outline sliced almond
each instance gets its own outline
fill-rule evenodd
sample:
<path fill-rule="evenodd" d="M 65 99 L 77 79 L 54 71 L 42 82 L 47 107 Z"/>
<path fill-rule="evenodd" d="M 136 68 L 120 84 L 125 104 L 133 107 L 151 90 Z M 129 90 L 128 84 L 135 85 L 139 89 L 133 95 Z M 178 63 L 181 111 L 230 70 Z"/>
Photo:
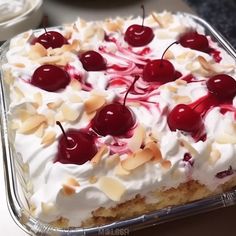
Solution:
<path fill-rule="evenodd" d="M 69 107 L 68 105 L 64 104 L 61 107 L 61 111 L 63 116 L 65 120 L 70 121 L 74 121 L 78 118 L 80 114 L 78 110 L 75 110 Z"/>
<path fill-rule="evenodd" d="M 167 170 L 170 169 L 172 164 L 171 163 L 169 160 L 164 160 L 161 162 L 161 166 L 165 169 Z"/>
<path fill-rule="evenodd" d="M 53 214 L 51 213 L 56 211 L 56 205 L 55 207 L 54 203 L 51 202 L 47 203 L 42 202 L 41 205 L 41 209 L 44 214 Z"/>
<path fill-rule="evenodd" d="M 105 153 L 109 150 L 108 149 L 106 145 L 103 145 L 98 151 L 95 156 L 91 159 L 91 163 L 94 165 L 98 164 L 102 158 L 102 157 L 104 154 Z"/>
<path fill-rule="evenodd" d="M 166 86 L 169 91 L 173 93 L 175 93 L 179 90 L 177 89 L 179 88 L 169 85 L 167 86 Z"/>
<path fill-rule="evenodd" d="M 151 15 L 156 23 L 162 28 L 164 28 L 164 25 L 161 20 L 159 16 L 154 12 L 152 12 Z"/>
<path fill-rule="evenodd" d="M 153 142 L 149 142 L 145 145 L 145 149 L 149 149 L 151 150 L 153 154 L 153 158 L 152 160 L 156 162 L 160 162 L 162 159 L 162 154 L 157 144 L 158 143 Z"/>
<path fill-rule="evenodd" d="M 107 22 L 106 25 L 106 27 L 108 30 L 113 32 L 118 31 L 121 29 L 119 24 L 116 22 Z"/>
<path fill-rule="evenodd" d="M 236 144 L 236 137 L 235 135 L 231 135 L 226 133 L 222 133 L 222 134 L 217 136 L 215 140 L 217 143 L 222 144 Z"/>
<path fill-rule="evenodd" d="M 177 104 L 187 104 L 191 103 L 192 100 L 191 99 L 189 96 L 173 95 L 173 98 Z"/>
<path fill-rule="evenodd" d="M 70 85 L 73 89 L 73 90 L 77 91 L 81 90 L 81 85 L 79 81 L 75 79 L 71 79 Z"/>
<path fill-rule="evenodd" d="M 36 114 L 38 115 L 34 115 L 25 120 L 22 124 L 19 130 L 19 132 L 22 132 L 20 133 L 26 134 L 30 132 L 39 127 L 42 123 L 46 121 L 46 117 L 44 115 Z"/>
<path fill-rule="evenodd" d="M 125 186 L 119 181 L 111 177 L 108 177 L 104 176 L 100 178 L 99 179 L 98 184 L 100 188 L 111 200 L 116 201 L 120 201 L 122 197 L 126 190 Z"/>
<path fill-rule="evenodd" d="M 145 130 L 143 126 L 139 125 L 138 125 L 134 131 L 134 132 L 133 136 L 129 139 L 128 140 L 127 145 L 129 149 L 133 152 L 137 151 L 141 146 L 144 140 L 145 136 Z"/>
<path fill-rule="evenodd" d="M 213 65 L 209 63 L 204 57 L 200 56 L 197 57 L 198 61 L 203 68 L 207 71 L 214 72 L 214 70 L 212 66 Z"/>
<path fill-rule="evenodd" d="M 187 81 L 181 79 L 177 79 L 176 81 L 175 79 L 175 83 L 178 85 L 186 85 L 187 83 Z"/>
<path fill-rule="evenodd" d="M 16 67 L 21 68 L 25 68 L 26 67 L 25 64 L 21 63 L 14 63 L 13 65 Z"/>
<path fill-rule="evenodd" d="M 31 114 L 25 109 L 19 109 L 17 112 L 17 117 L 23 122 L 27 119 L 31 117 L 33 115 Z"/>
<path fill-rule="evenodd" d="M 43 123 L 40 125 L 39 126 L 35 132 L 35 135 L 40 138 L 42 138 L 44 134 L 46 126 L 46 125 L 47 124 Z"/>
<path fill-rule="evenodd" d="M 52 112 L 48 111 L 46 115 L 47 119 L 47 124 L 50 126 L 54 126 L 55 124 L 55 117 L 54 112 L 50 111 Z"/>
<path fill-rule="evenodd" d="M 96 96 L 94 95 L 91 97 L 87 100 L 86 100 L 84 104 L 86 113 L 91 113 L 97 110 L 103 106 L 105 104 L 106 100 L 103 96 Z"/>
<path fill-rule="evenodd" d="M 95 184 L 98 180 L 99 179 L 95 176 L 91 176 L 90 178 L 89 176 L 89 183 L 91 184 Z"/>
<path fill-rule="evenodd" d="M 58 108 L 62 105 L 63 101 L 63 100 L 60 99 L 54 102 L 51 102 L 47 103 L 47 106 L 48 108 L 53 110 Z"/>
<path fill-rule="evenodd" d="M 43 57 L 47 56 L 47 49 L 43 47 L 43 45 L 39 43 L 35 43 L 37 44 L 31 46 L 31 50 L 30 50 L 28 55 L 30 59 L 34 59 L 33 60 Z"/>
<path fill-rule="evenodd" d="M 127 158 L 121 161 L 121 164 L 123 168 L 129 171 L 135 169 L 140 166 L 141 166 L 146 163 L 150 161 L 153 157 L 153 155 L 152 151 L 148 148 L 149 149 L 141 149 L 137 151 L 137 152 L 132 155 L 131 155 Z"/>
<path fill-rule="evenodd" d="M 110 156 L 108 158 L 107 157 L 105 161 L 106 167 L 107 168 L 111 168 L 116 165 L 116 164 L 120 162 L 120 158 L 119 154 L 115 153 L 117 154 L 114 154 Z"/>
<path fill-rule="evenodd" d="M 24 98 L 24 94 L 19 88 L 15 86 L 14 89 L 16 96 L 18 101 L 23 98 Z"/>
<path fill-rule="evenodd" d="M 62 193 L 66 196 L 70 196 L 74 194 L 75 194 L 76 190 L 74 189 L 76 188 L 67 184 L 63 184 L 62 187 Z"/>
<path fill-rule="evenodd" d="M 78 187 L 81 185 L 79 183 L 75 178 L 71 177 L 67 179 L 66 184 L 71 186 Z"/>
<path fill-rule="evenodd" d="M 167 60 L 174 59 L 175 58 L 174 54 L 171 50 L 167 50 L 165 53 L 163 58 Z"/>
<path fill-rule="evenodd" d="M 185 147 L 192 156 L 195 156 L 199 154 L 198 152 L 190 143 L 183 139 L 181 139 L 180 142 L 181 145 Z"/>
<path fill-rule="evenodd" d="M 217 149 L 212 149 L 212 151 L 210 153 L 209 163 L 212 165 L 213 165 L 219 160 L 221 156 L 221 152 Z"/>
<path fill-rule="evenodd" d="M 20 127 L 20 123 L 18 121 L 14 120 L 13 119 L 10 123 L 10 128 L 13 130 L 19 129 Z"/>
<path fill-rule="evenodd" d="M 74 94 L 69 97 L 69 101 L 73 103 L 81 103 L 82 101 L 81 97 L 75 94 Z"/>
<path fill-rule="evenodd" d="M 122 176 L 126 176 L 130 174 L 130 172 L 122 167 L 121 162 L 119 162 L 117 166 L 115 167 L 115 171 L 114 169 L 116 175 Z"/>
<path fill-rule="evenodd" d="M 42 94 L 39 92 L 38 92 L 34 94 L 33 97 L 35 102 L 40 106 L 42 105 Z"/>
<path fill-rule="evenodd" d="M 46 132 L 42 139 L 41 144 L 45 145 L 43 146 L 48 146 L 52 144 L 54 141 L 55 143 L 56 133 L 53 131 L 50 131 Z"/>

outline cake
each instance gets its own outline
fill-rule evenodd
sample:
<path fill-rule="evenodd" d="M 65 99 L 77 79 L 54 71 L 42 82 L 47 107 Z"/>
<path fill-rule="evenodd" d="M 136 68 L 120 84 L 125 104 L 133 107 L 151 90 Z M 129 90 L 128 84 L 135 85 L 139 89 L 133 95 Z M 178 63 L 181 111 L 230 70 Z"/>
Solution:
<path fill-rule="evenodd" d="M 175 14 L 165 11 L 161 13 L 152 13 L 144 19 L 136 17 L 108 19 L 103 21 L 87 22 L 79 18 L 73 23 L 50 29 L 31 30 L 21 34 L 12 39 L 3 66 L 4 82 L 9 90 L 9 103 L 8 112 L 10 140 L 18 172 L 23 176 L 22 186 L 32 215 L 41 221 L 61 227 L 88 227 L 105 224 L 140 215 L 169 206 L 179 205 L 229 190 L 236 185 L 235 177 L 236 163 L 236 80 L 236 65 L 231 56 L 212 39 L 210 35 L 206 35 L 204 28 L 187 15 L 179 13 Z"/>

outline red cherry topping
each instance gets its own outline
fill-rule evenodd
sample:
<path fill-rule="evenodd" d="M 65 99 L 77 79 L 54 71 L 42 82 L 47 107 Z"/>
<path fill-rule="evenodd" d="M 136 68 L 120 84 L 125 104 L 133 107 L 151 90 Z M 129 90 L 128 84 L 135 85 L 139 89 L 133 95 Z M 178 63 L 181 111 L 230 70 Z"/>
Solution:
<path fill-rule="evenodd" d="M 179 130 L 192 133 L 193 132 L 195 132 L 201 128 L 203 124 L 201 116 L 197 112 L 192 109 L 187 105 L 183 104 L 178 104 L 180 105 L 175 106 L 169 114 L 167 118 L 167 122 L 169 126 L 169 127 L 172 131 Z"/>
<path fill-rule="evenodd" d="M 104 136 L 106 135 L 110 135 L 117 136 L 124 135 L 134 126 L 135 122 L 132 111 L 128 108 L 125 105 L 126 99 L 128 94 L 135 83 L 139 78 L 137 75 L 125 95 L 124 101 L 123 104 L 117 103 L 112 103 L 105 106 L 99 111 L 98 111 L 96 115 L 92 121 L 92 126 L 95 131 L 100 135 Z"/>
<path fill-rule="evenodd" d="M 50 92 L 54 92 L 60 89 L 62 89 L 66 87 L 69 84 L 70 80 L 69 74 L 64 70 L 57 66 L 53 65 L 43 65 L 39 67 L 34 71 L 34 72 L 31 79 L 31 84 L 42 89 Z"/>
<path fill-rule="evenodd" d="M 208 89 L 210 93 L 214 94 L 217 98 L 222 99 L 230 99 L 236 96 L 236 83 L 235 79 L 228 75 L 224 74 L 219 74 L 210 78 L 206 83 Z"/>
<path fill-rule="evenodd" d="M 207 39 L 205 35 L 199 34 L 195 31 L 189 31 L 191 32 L 187 32 L 182 35 L 181 36 L 179 39 L 179 43 L 184 47 L 185 47 L 201 51 L 205 52 L 206 51 L 209 49 L 209 44 Z"/>
<path fill-rule="evenodd" d="M 51 47 L 52 48 L 59 48 L 63 46 L 64 44 L 68 44 L 67 39 L 62 35 L 58 32 L 54 31 L 48 31 L 48 33 L 45 29 L 46 32 L 39 36 L 32 44 L 39 43 L 45 47 L 46 49 Z"/>
<path fill-rule="evenodd" d="M 102 55 L 95 51 L 89 50 L 91 51 L 84 52 L 84 53 L 80 55 L 80 60 L 85 70 L 90 71 L 98 71 L 105 70 L 106 68 L 106 63 Z"/>
<path fill-rule="evenodd" d="M 134 24 L 128 27 L 125 33 L 124 40 L 130 45 L 134 47 L 137 47 L 144 46 L 151 42 L 154 37 L 154 35 L 153 31 L 150 27 L 146 26 L 144 26 L 145 10 L 143 4 L 142 6 L 143 12 L 143 16 L 142 25 L 140 25 Z"/>
<path fill-rule="evenodd" d="M 143 78 L 145 81 L 152 82 L 159 82 L 163 84 L 168 82 L 173 81 L 176 79 L 176 74 L 175 69 L 171 62 L 167 60 L 163 59 L 164 55 L 169 48 L 173 45 L 178 43 L 179 42 L 174 42 L 168 46 L 162 55 L 161 59 L 158 59 L 150 61 L 145 65 L 143 72 Z"/>
<path fill-rule="evenodd" d="M 88 161 L 92 159 L 97 152 L 97 148 L 94 141 L 94 137 L 91 135 L 81 130 L 71 129 L 69 129 L 66 133 L 64 130 L 60 122 L 56 121 L 57 125 L 59 125 L 61 129 L 63 134 L 59 138 L 58 151 L 55 162 L 59 162 L 65 164 L 74 164 L 81 165 Z"/>

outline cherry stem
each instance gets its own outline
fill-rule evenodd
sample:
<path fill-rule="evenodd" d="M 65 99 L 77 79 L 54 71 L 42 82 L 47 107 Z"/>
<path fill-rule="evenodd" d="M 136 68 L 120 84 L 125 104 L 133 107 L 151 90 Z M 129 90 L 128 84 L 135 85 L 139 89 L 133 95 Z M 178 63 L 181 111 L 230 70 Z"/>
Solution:
<path fill-rule="evenodd" d="M 161 60 L 161 66 L 162 64 L 163 58 L 165 54 L 168 50 L 169 48 L 175 44 L 178 44 L 180 42 L 176 41 L 172 43 L 165 49 L 165 50 L 162 55 Z"/>
<path fill-rule="evenodd" d="M 62 122 L 56 121 L 56 123 L 60 128 L 63 134 L 64 138 L 65 138 L 68 145 L 69 147 L 70 142 L 69 144 L 69 140 L 67 136 L 61 123 Z"/>
<path fill-rule="evenodd" d="M 141 6 L 143 12 L 142 23 L 142 29 L 144 25 L 145 12 L 145 9 L 143 3 Z"/>
<path fill-rule="evenodd" d="M 128 89 L 125 95 L 123 103 L 123 106 L 125 106 L 126 101 L 128 94 L 131 90 L 136 82 L 139 78 L 138 74 L 137 76 L 136 74 L 135 77 L 132 83 Z"/>

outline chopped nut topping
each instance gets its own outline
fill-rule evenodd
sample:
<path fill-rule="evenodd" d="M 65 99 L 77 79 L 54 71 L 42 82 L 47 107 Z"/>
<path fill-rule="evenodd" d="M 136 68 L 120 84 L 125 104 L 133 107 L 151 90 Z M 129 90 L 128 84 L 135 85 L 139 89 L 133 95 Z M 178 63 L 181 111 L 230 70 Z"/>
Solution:
<path fill-rule="evenodd" d="M 106 145 L 103 145 L 98 151 L 95 156 L 91 159 L 91 163 L 94 165 L 98 164 L 100 161 L 104 153 L 105 153 L 109 150 L 108 149 Z"/>
<path fill-rule="evenodd" d="M 127 145 L 129 149 L 133 152 L 137 151 L 141 146 L 144 140 L 145 136 L 145 129 L 140 125 L 138 126 L 137 126 L 132 137 L 128 140 Z"/>
<path fill-rule="evenodd" d="M 91 113 L 97 110 L 103 106 L 105 104 L 106 100 L 103 96 L 97 96 L 93 95 L 92 97 L 85 101 L 84 106 L 85 106 L 85 110 L 87 113 Z"/>
<path fill-rule="evenodd" d="M 111 200 L 116 201 L 120 201 L 121 197 L 122 197 L 126 190 L 125 186 L 122 183 L 115 179 L 110 177 L 102 176 L 104 177 L 99 178 L 99 179 L 98 183 L 100 188 Z"/>
<path fill-rule="evenodd" d="M 55 142 L 56 134 L 54 131 L 50 131 L 46 132 L 42 139 L 41 144 L 45 145 L 43 146 L 48 146 Z"/>

